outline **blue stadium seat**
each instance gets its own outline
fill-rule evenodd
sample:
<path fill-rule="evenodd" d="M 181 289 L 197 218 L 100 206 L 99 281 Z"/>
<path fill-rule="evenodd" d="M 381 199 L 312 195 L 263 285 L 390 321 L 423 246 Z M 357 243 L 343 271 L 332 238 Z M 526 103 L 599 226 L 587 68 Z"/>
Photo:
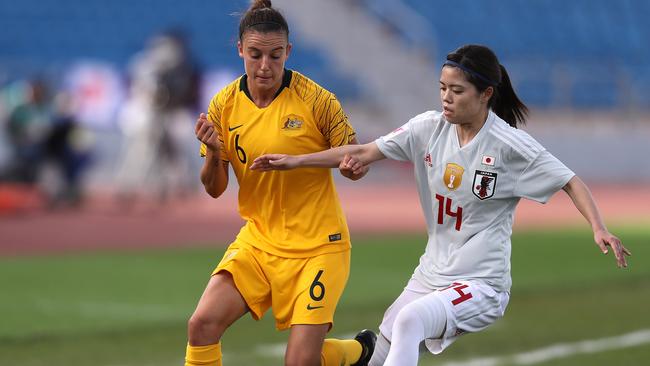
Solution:
<path fill-rule="evenodd" d="M 611 66 L 601 69 L 605 74 L 609 72 L 628 80 L 640 100 L 649 100 L 650 48 L 650 0 L 502 0 L 495 2 L 468 0 L 365 0 L 366 2 L 399 1 L 409 5 L 429 21 L 437 49 L 430 51 L 440 63 L 446 54 L 463 44 L 472 43 L 484 44 L 494 49 L 504 65 L 518 69 L 512 71 L 513 81 L 534 106 L 546 107 L 564 103 L 563 94 L 578 108 L 591 108 L 597 105 L 607 108 L 619 106 L 626 101 L 620 87 L 613 87 L 608 75 L 600 75 L 605 79 L 591 80 L 582 65 L 600 64 Z M 175 0 L 116 0 L 108 2 L 77 0 L 42 1 L 38 0 L 0 0 L 0 24 L 4 25 L 0 37 L 0 67 L 9 68 L 5 73 L 13 76 L 46 69 L 54 65 L 61 66 L 81 58 L 104 60 L 123 69 L 131 57 L 144 46 L 147 39 L 156 33 L 171 27 L 180 27 L 188 34 L 192 52 L 203 67 L 242 70 L 241 62 L 235 50 L 238 16 L 233 14 L 244 10 L 249 2 L 245 0 L 228 1 L 194 0 L 190 6 L 180 6 Z M 352 97 L 359 94 L 355 79 L 334 70 L 328 57 L 315 47 L 292 38 L 295 48 L 288 66 L 300 70 L 340 96 Z M 565 80 L 557 80 L 558 71 L 565 69 L 574 72 Z M 541 65 L 547 63 L 544 67 L 518 67 L 526 64 Z"/>
<path fill-rule="evenodd" d="M 191 50 L 201 66 L 208 68 L 227 68 L 236 72 L 243 71 L 242 63 L 235 48 L 239 18 L 236 14 L 245 10 L 250 2 L 245 0 L 230 1 L 195 0 L 185 5 L 173 0 L 141 0 L 137 1 L 117 0 L 106 2 L 79 0 L 60 0 L 55 2 L 35 0 L 0 0 L 0 24 L 4 25 L 0 36 L 0 67 L 19 62 L 30 67 L 21 68 L 21 72 L 29 74 L 38 72 L 54 65 L 64 65 L 72 63 L 82 58 L 106 61 L 124 70 L 131 57 L 145 46 L 147 39 L 160 32 L 174 27 L 183 30 L 190 41 Z M 356 96 L 359 90 L 354 81 L 344 75 L 339 75 L 323 55 L 294 38 L 294 51 L 288 65 L 304 72 L 308 76 L 321 81 L 324 86 L 336 85 L 338 96 Z M 15 68 L 10 74 L 20 77 Z"/>
<path fill-rule="evenodd" d="M 511 72 L 515 83 L 524 97 L 534 106 L 546 107 L 553 106 L 584 108 L 609 108 L 624 106 L 625 91 L 615 79 L 621 77 L 630 80 L 635 91 L 645 95 L 638 100 L 649 100 L 650 89 L 648 80 L 633 76 L 650 74 L 650 12 L 650 2 L 646 0 L 623 0 L 615 2 L 607 0 L 503 0 L 496 2 L 465 0 L 450 1 L 436 0 L 401 0 L 429 20 L 438 49 L 432 51 L 442 61 L 447 53 L 461 45 L 470 43 L 487 45 L 495 51 L 504 65 L 534 65 Z M 559 70 L 569 70 L 566 80 L 558 80 Z M 547 67 L 536 67 L 547 62 Z"/>

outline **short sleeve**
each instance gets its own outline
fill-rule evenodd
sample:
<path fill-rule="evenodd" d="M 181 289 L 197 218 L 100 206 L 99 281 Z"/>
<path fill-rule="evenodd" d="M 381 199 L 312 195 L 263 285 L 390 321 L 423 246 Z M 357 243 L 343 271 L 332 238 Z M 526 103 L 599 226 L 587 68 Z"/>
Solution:
<path fill-rule="evenodd" d="M 223 132 L 222 127 L 221 120 L 223 105 L 223 101 L 221 100 L 222 92 L 220 92 L 212 98 L 208 110 L 208 120 L 213 123 L 215 130 L 218 134 L 218 138 L 221 146 L 221 150 L 220 155 L 222 161 L 229 161 L 224 147 Z M 207 148 L 205 144 L 201 143 L 200 150 L 200 156 L 205 157 L 207 152 Z"/>
<path fill-rule="evenodd" d="M 356 132 L 349 123 L 347 115 L 344 112 L 340 103 L 334 94 L 320 87 L 316 88 L 317 95 L 313 103 L 314 117 L 321 133 L 329 143 L 330 147 L 336 147 L 349 144 L 356 136 Z"/>
<path fill-rule="evenodd" d="M 575 174 L 560 161 L 546 150 L 542 150 L 534 160 L 533 159 L 520 176 L 517 181 L 514 192 L 514 196 L 526 198 L 537 201 L 541 203 L 546 203 L 554 193 L 563 188 Z"/>
<path fill-rule="evenodd" d="M 413 139 L 410 131 L 412 127 L 411 125 L 412 121 L 410 121 L 388 134 L 379 138 L 375 141 L 379 149 L 383 155 L 390 159 L 401 161 L 413 161 L 412 152 Z"/>

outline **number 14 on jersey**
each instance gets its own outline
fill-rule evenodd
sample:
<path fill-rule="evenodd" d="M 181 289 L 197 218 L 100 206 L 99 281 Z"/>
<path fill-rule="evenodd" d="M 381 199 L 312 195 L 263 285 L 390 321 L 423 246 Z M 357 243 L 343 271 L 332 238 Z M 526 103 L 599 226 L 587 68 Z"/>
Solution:
<path fill-rule="evenodd" d="M 437 194 L 435 196 L 438 204 L 437 223 L 441 225 L 444 224 L 445 216 L 449 216 L 450 219 L 456 218 L 455 226 L 455 230 L 460 231 L 462 222 L 462 207 L 458 206 L 453 212 L 452 209 L 453 199 Z"/>

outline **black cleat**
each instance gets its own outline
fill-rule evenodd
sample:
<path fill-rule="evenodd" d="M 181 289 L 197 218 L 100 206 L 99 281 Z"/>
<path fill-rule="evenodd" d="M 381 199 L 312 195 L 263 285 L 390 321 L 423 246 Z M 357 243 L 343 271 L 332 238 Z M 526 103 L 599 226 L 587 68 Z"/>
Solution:
<path fill-rule="evenodd" d="M 375 345 L 377 338 L 376 334 L 372 330 L 364 329 L 357 334 L 354 339 L 360 343 L 362 347 L 362 351 L 361 355 L 356 363 L 355 363 L 350 366 L 367 366 L 371 358 L 374 351 Z"/>

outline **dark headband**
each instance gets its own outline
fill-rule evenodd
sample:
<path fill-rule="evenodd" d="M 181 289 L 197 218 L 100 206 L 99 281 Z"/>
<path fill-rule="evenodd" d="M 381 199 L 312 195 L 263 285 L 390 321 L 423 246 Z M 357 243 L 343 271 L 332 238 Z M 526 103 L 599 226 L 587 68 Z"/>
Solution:
<path fill-rule="evenodd" d="M 281 28 L 283 27 L 283 24 L 279 23 L 280 22 L 266 21 L 262 21 L 260 22 L 254 23 L 247 26 L 246 28 L 250 28 L 259 25 L 275 25 Z"/>
<path fill-rule="evenodd" d="M 499 83 L 492 80 L 484 76 L 479 73 L 472 70 L 456 62 L 450 60 L 446 60 L 443 64 L 443 68 L 446 65 L 456 67 L 483 81 L 489 85 L 494 86 L 498 86 Z"/>

